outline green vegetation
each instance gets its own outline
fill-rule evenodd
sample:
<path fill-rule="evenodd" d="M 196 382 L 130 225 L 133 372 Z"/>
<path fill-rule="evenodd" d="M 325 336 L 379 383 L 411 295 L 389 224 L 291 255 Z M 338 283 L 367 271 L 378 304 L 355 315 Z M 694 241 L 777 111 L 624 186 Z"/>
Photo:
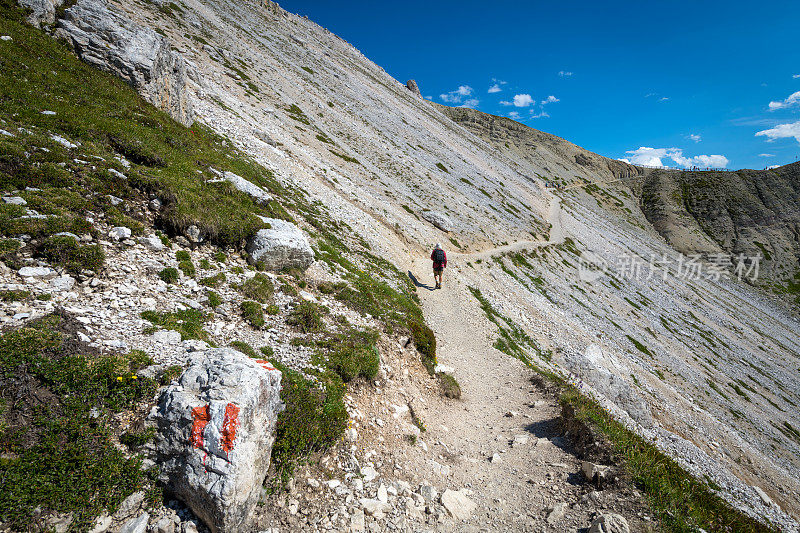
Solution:
<path fill-rule="evenodd" d="M 311 125 L 310 121 L 303 111 L 295 104 L 293 104 L 287 108 L 287 112 L 290 118 L 299 122 L 306 125 Z"/>
<path fill-rule="evenodd" d="M 274 285 L 268 276 L 258 272 L 254 277 L 246 280 L 240 285 L 236 286 L 237 289 L 245 298 L 263 303 L 267 303 L 274 293 Z"/>
<path fill-rule="evenodd" d="M 455 378 L 451 375 L 441 372 L 437 372 L 436 376 L 438 380 L 444 396 L 453 399 L 461 399 L 461 391 L 460 386 Z"/>
<path fill-rule="evenodd" d="M 153 327 L 148 329 L 145 333 L 154 333 L 159 328 L 177 331 L 181 334 L 182 340 L 191 339 L 198 339 L 208 342 L 208 335 L 203 329 L 203 325 L 209 318 L 205 312 L 194 309 L 187 309 L 181 311 L 169 312 L 145 311 L 141 313 L 142 318 L 152 323 Z"/>
<path fill-rule="evenodd" d="M 631 336 L 630 335 L 626 335 L 629 341 L 641 352 L 653 358 L 654 354 L 650 351 L 648 347 L 642 343 Z"/>
<path fill-rule="evenodd" d="M 188 277 L 193 279 L 196 275 L 196 268 L 191 260 L 184 261 L 179 261 L 178 268 Z"/>
<path fill-rule="evenodd" d="M 25 301 L 31 297 L 31 292 L 24 290 L 2 290 L 0 293 L 0 300 L 6 302 L 14 302 Z"/>
<path fill-rule="evenodd" d="M 83 270 L 99 271 L 103 267 L 105 260 L 105 253 L 100 245 L 81 245 L 71 236 L 53 236 L 44 240 L 37 250 L 37 254 L 54 264 L 62 265 L 73 274 L 78 274 Z"/>
<path fill-rule="evenodd" d="M 626 428 L 623 424 L 617 421 L 597 403 L 572 386 L 563 385 L 561 403 L 567 409 L 573 410 L 575 418 L 600 431 L 608 440 L 635 484 L 646 496 L 664 528 L 671 532 L 691 532 L 701 528 L 711 532 L 745 531 L 750 532 L 770 532 L 774 530 L 734 509 L 704 483 L 687 472 L 653 445 Z"/>
<path fill-rule="evenodd" d="M 437 162 L 436 167 L 440 170 L 446 173 L 449 173 L 449 171 L 441 162 Z"/>
<path fill-rule="evenodd" d="M 346 383 L 358 378 L 373 379 L 377 376 L 380 362 L 380 356 L 375 344 L 378 337 L 377 331 L 359 331 L 351 329 L 333 337 L 325 345 L 331 348 L 330 352 L 327 357 L 327 367 L 334 372 Z"/>
<path fill-rule="evenodd" d="M 213 255 L 215 261 L 219 263 L 225 263 L 227 259 L 227 257 L 225 253 L 221 251 L 215 251 Z"/>
<path fill-rule="evenodd" d="M 207 293 L 208 301 L 208 305 L 212 308 L 216 308 L 224 302 L 218 293 L 209 290 Z"/>
<path fill-rule="evenodd" d="M 329 148 L 329 152 L 348 162 L 353 163 L 358 165 L 362 164 L 357 159 L 352 157 L 345 154 L 340 153 Z"/>
<path fill-rule="evenodd" d="M 301 332 L 308 333 L 322 330 L 323 326 L 322 315 L 325 311 L 323 307 L 313 302 L 303 301 L 292 310 L 287 319 L 287 323 L 291 325 L 298 326 Z"/>
<path fill-rule="evenodd" d="M 276 304 L 268 304 L 265 310 L 266 314 L 273 316 L 277 315 L 281 312 Z"/>
<path fill-rule="evenodd" d="M 186 128 L 146 102 L 126 83 L 81 61 L 62 44 L 24 22 L 24 12 L 5 0 L 0 5 L 0 32 L 13 37 L 0 51 L 3 67 L 0 71 L 0 113 L 5 119 L 4 129 L 18 133 L 0 138 L 0 190 L 21 190 L 29 206 L 47 217 L 43 219 L 20 219 L 20 206 L 0 208 L 0 235 L 12 236 L 26 233 L 37 239 L 66 231 L 79 235 L 93 232 L 92 225 L 83 217 L 91 213 L 104 214 L 110 223 L 119 223 L 138 233 L 142 227 L 134 212 L 124 213 L 108 202 L 107 194 L 124 199 L 126 205 L 134 205 L 154 192 L 165 204 L 158 217 L 167 233 L 180 234 L 194 224 L 211 244 L 237 245 L 263 226 L 255 214 L 270 215 L 270 211 L 227 183 L 208 183 L 205 174 L 210 166 L 222 171 L 231 171 L 289 201 L 301 193 L 288 192 L 265 169 L 239 154 L 231 143 L 200 124 Z M 80 146 L 80 153 L 52 139 L 52 133 Z M 132 163 L 128 170 L 114 156 L 119 153 Z M 89 165 L 76 160 L 76 155 L 93 161 Z M 125 180 L 112 173 L 112 169 L 128 176 Z M 42 110 L 54 111 L 55 115 L 43 115 Z M 34 186 L 38 191 L 24 190 Z"/>
<path fill-rule="evenodd" d="M 18 531 L 34 529 L 36 512 L 73 513 L 72 531 L 88 531 L 93 525 L 94 519 L 104 510 L 113 513 L 125 497 L 138 490 L 149 490 L 149 476 L 141 468 L 141 458 L 136 456 L 129 458 L 112 444 L 112 429 L 106 422 L 112 415 L 134 407 L 139 400 L 152 398 L 157 386 L 152 380 L 137 377 L 136 372 L 151 362 L 140 351 L 124 355 L 102 355 L 81 344 L 67 333 L 68 316 L 53 313 L 18 330 L 5 332 L 0 338 L 0 439 L 3 455 L 0 461 L 0 513 L 6 526 Z M 95 418 L 90 415 L 93 409 L 101 415 Z"/>
<path fill-rule="evenodd" d="M 212 266 L 209 260 L 205 258 L 201 260 L 199 264 L 201 269 L 208 270 L 212 268 Z"/>
<path fill-rule="evenodd" d="M 149 442 L 155 437 L 156 427 L 150 427 L 138 432 L 126 432 L 119 436 L 120 443 L 130 448 L 135 448 L 140 447 Z"/>
<path fill-rule="evenodd" d="M 286 406 L 285 410 L 279 414 L 276 429 L 276 438 L 272 451 L 272 466 L 275 470 L 277 482 L 281 484 L 288 482 L 297 466 L 303 463 L 312 453 L 327 449 L 339 440 L 347 427 L 348 414 L 343 401 L 345 387 L 340 378 L 331 372 L 319 375 L 312 381 L 276 361 L 270 362 L 283 373 L 281 397 Z"/>
<path fill-rule="evenodd" d="M 158 274 L 159 278 L 166 283 L 173 284 L 177 282 L 179 278 L 179 273 L 177 269 L 170 267 L 168 267 L 161 270 Z"/>
<path fill-rule="evenodd" d="M 432 330 L 425 324 L 417 321 L 413 321 L 409 323 L 412 339 L 420 355 L 423 364 L 430 375 L 434 375 L 434 369 L 437 364 L 436 353 L 436 339 Z"/>
<path fill-rule="evenodd" d="M 550 352 L 540 348 L 537 342 L 533 339 L 511 319 L 500 314 L 482 294 L 480 290 L 474 287 L 469 287 L 470 291 L 479 302 L 488 319 L 498 327 L 499 337 L 493 346 L 504 353 L 520 360 L 529 366 L 533 366 L 526 350 L 526 346 L 535 352 L 538 356 L 548 360 L 551 356 Z"/>
<path fill-rule="evenodd" d="M 198 282 L 199 285 L 216 288 L 221 284 L 227 280 L 226 275 L 222 272 L 215 274 L 215 275 L 203 278 Z"/>
<path fill-rule="evenodd" d="M 251 358 L 255 359 L 259 358 L 259 356 L 251 345 L 245 342 L 236 340 L 230 342 L 229 346 L 236 349 Z"/>
<path fill-rule="evenodd" d="M 264 313 L 261 304 L 250 300 L 241 302 L 240 309 L 242 316 L 254 329 L 260 329 L 264 327 L 265 323 Z"/>
<path fill-rule="evenodd" d="M 185 250 L 178 250 L 175 254 L 175 259 L 180 262 L 185 261 L 191 261 L 191 256 L 189 252 Z"/>
<path fill-rule="evenodd" d="M 314 73 L 313 69 L 310 68 L 310 67 L 302 66 L 304 67 L 300 67 L 305 71 L 308 72 L 308 73 L 313 75 Z"/>

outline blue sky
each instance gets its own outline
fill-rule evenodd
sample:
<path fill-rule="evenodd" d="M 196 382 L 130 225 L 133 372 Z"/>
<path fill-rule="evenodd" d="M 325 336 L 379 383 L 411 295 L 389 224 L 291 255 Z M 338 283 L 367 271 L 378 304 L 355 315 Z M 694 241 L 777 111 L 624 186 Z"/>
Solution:
<path fill-rule="evenodd" d="M 398 80 L 416 79 L 424 95 L 446 105 L 468 105 L 489 113 L 510 116 L 532 127 L 552 133 L 610 158 L 626 158 L 636 163 L 675 166 L 726 166 L 730 168 L 761 168 L 794 162 L 800 151 L 800 1 L 747 2 L 742 0 L 677 2 L 574 1 L 569 3 L 528 1 L 395 2 L 308 0 L 285 0 L 280 3 L 287 10 L 307 16 L 347 40 Z"/>

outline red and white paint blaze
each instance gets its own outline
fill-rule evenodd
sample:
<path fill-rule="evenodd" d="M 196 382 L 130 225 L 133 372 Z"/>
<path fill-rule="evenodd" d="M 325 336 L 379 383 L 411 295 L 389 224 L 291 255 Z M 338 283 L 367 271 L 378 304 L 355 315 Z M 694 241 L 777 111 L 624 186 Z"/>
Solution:
<path fill-rule="evenodd" d="M 211 403 L 193 408 L 191 411 L 193 422 L 190 437 L 190 445 L 228 460 L 228 454 L 233 450 L 239 425 L 239 416 L 240 408 L 234 404 L 217 401 L 212 401 Z"/>

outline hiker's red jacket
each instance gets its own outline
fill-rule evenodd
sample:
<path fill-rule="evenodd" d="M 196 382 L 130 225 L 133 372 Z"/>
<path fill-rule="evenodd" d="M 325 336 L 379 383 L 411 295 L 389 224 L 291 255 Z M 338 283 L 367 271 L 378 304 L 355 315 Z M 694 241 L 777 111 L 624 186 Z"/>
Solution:
<path fill-rule="evenodd" d="M 434 260 L 434 256 L 435 250 L 431 253 L 431 259 L 433 262 L 433 268 L 435 269 L 446 268 L 447 262 L 446 251 L 445 253 L 442 249 L 444 256 L 444 260 L 443 262 L 439 262 Z"/>

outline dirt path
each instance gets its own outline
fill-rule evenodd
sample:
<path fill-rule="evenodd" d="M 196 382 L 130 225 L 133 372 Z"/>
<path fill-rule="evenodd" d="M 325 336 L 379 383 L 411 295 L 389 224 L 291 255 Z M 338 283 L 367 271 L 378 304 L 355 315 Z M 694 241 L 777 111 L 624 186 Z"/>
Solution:
<path fill-rule="evenodd" d="M 460 275 L 450 268 L 442 290 L 434 290 L 429 259 L 423 257 L 413 262 L 412 271 L 418 281 L 418 290 L 427 322 L 436 334 L 438 359 L 459 381 L 462 391 L 462 401 L 441 401 L 423 408 L 421 413 L 429 428 L 425 436 L 437 461 L 452 467 L 448 483 L 453 488 L 465 487 L 474 492 L 471 497 L 478 505 L 475 519 L 457 526 L 457 531 L 575 531 L 588 527 L 595 512 L 603 508 L 626 507 L 625 498 L 603 491 L 590 498 L 584 495 L 592 490 L 580 473 L 580 462 L 560 436 L 558 417 L 561 412 L 556 399 L 532 383 L 533 372 L 519 361 L 493 348 L 497 329 L 486 317 Z M 472 257 L 488 255 L 563 241 L 560 219 L 560 199 L 555 199 L 551 205 L 549 220 L 553 226 L 549 241 L 519 243 L 474 254 L 453 254 L 455 262 L 468 255 Z"/>

